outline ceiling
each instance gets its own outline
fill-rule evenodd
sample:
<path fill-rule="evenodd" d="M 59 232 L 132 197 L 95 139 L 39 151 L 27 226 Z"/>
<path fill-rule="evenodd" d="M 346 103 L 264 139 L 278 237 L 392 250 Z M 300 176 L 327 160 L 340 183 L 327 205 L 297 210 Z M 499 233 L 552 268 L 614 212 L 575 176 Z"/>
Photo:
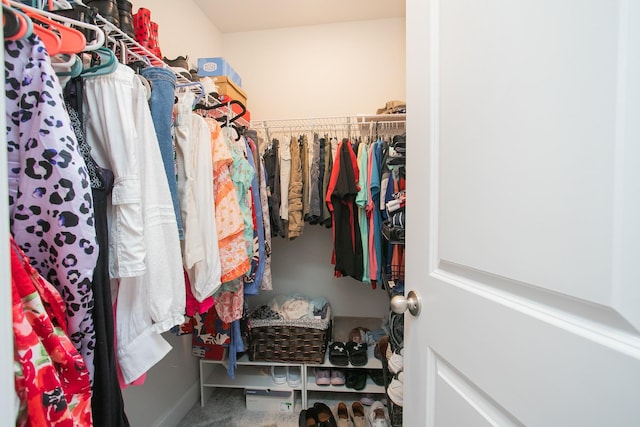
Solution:
<path fill-rule="evenodd" d="M 193 0 L 218 29 L 223 33 L 240 32 L 300 26 L 316 25 L 342 22 L 405 17 L 405 0 L 233 0 L 224 2 L 212 0 Z"/>

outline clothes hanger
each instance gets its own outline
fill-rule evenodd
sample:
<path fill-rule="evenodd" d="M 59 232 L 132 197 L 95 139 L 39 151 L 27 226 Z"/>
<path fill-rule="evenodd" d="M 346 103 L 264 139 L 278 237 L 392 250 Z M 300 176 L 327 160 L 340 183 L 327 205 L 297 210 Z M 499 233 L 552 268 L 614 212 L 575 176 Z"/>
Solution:
<path fill-rule="evenodd" d="M 19 10 L 23 10 L 25 14 L 29 11 L 49 19 L 57 28 L 61 28 L 66 33 L 72 32 L 71 38 L 77 40 L 77 33 L 81 35 L 84 42 L 84 47 L 76 52 L 64 52 L 67 53 L 77 53 L 81 51 L 93 51 L 103 46 L 105 42 L 105 36 L 104 32 L 99 26 L 67 17 L 59 14 L 33 8 L 17 2 L 13 0 L 3 0 L 4 3 L 15 6 Z M 80 28 L 88 30 L 96 37 L 89 43 L 81 32 L 72 27 Z"/>
<path fill-rule="evenodd" d="M 54 69 L 59 77 L 78 77 L 81 73 L 83 69 L 83 65 L 81 57 L 77 55 L 71 55 L 71 60 L 66 63 L 52 63 Z M 68 69 L 68 71 L 65 70 Z"/>
<path fill-rule="evenodd" d="M 92 52 L 92 63 L 95 63 L 99 59 L 100 63 L 96 65 L 92 65 L 88 68 L 82 70 L 80 74 L 86 77 L 106 75 L 114 72 L 118 65 L 118 62 L 114 53 L 110 49 L 103 47 Z"/>
<path fill-rule="evenodd" d="M 205 93 L 204 85 L 200 82 L 189 82 L 187 83 L 181 83 L 176 85 L 176 89 L 188 88 L 197 87 L 199 88 L 198 96 L 197 97 L 194 101 L 192 105 L 193 108 L 195 109 L 197 105 L 201 102 L 204 97 Z"/>
<path fill-rule="evenodd" d="M 92 18 L 91 9 L 83 5 L 73 7 L 69 4 L 69 8 L 58 9 L 53 13 L 41 12 L 52 19 L 64 23 L 68 24 L 75 28 L 84 30 L 85 39 L 86 37 L 91 36 L 86 45 L 83 51 L 91 51 L 103 46 L 105 43 L 105 32 L 95 23 L 95 19 Z M 78 19 L 74 19 L 74 12 L 77 16 L 78 12 L 75 12 L 79 8 L 84 9 L 85 13 L 85 16 L 83 20 Z M 85 21 L 85 19 L 90 19 L 90 21 Z"/>
<path fill-rule="evenodd" d="M 5 40 L 13 40 L 16 38 L 21 38 L 25 36 L 19 34 L 22 32 L 26 33 L 26 29 L 22 22 L 20 18 L 15 12 L 16 11 L 3 3 L 2 5 L 3 27 L 3 32 Z"/>
<path fill-rule="evenodd" d="M 79 31 L 63 24 L 50 18 L 53 14 L 34 8 L 25 5 L 13 0 L 6 0 L 8 4 L 23 11 L 34 23 L 39 25 L 34 25 L 34 31 L 42 40 L 51 56 L 60 53 L 78 53 L 84 50 L 87 44 L 84 35 Z"/>

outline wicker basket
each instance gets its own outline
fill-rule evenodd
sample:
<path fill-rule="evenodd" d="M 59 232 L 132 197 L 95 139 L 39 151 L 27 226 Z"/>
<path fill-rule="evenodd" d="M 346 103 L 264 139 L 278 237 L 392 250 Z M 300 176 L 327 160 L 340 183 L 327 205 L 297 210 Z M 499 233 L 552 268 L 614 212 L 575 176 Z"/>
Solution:
<path fill-rule="evenodd" d="M 252 319 L 250 329 L 249 359 L 253 361 L 288 362 L 305 363 L 324 363 L 325 353 L 331 334 L 331 317 L 329 308 L 325 319 L 304 319 L 292 321 L 288 320 L 270 319 L 262 320 Z"/>

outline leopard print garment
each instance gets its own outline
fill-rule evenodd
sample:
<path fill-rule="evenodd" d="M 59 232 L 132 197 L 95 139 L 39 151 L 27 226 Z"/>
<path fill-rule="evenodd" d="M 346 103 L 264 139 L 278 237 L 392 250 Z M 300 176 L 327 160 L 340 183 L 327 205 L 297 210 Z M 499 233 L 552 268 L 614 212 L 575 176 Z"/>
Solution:
<path fill-rule="evenodd" d="M 93 303 L 92 278 L 98 252 L 94 226 L 93 203 L 86 164 L 77 149 L 77 142 L 64 106 L 60 84 L 52 68 L 49 56 L 43 44 L 35 34 L 28 38 L 16 41 L 5 41 L 5 76 L 10 228 L 15 240 L 29 258 L 32 264 L 61 294 L 66 304 L 67 332 L 75 346 L 83 356 L 92 377 L 95 336 L 92 315 Z"/>

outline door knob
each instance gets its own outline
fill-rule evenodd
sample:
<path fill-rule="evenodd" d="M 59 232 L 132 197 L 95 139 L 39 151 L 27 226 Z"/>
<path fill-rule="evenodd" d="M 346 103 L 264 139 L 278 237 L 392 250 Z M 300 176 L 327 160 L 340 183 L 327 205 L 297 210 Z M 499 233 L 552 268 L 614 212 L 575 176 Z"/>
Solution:
<path fill-rule="evenodd" d="M 397 295 L 392 297 L 390 303 L 391 309 L 394 313 L 398 314 L 402 314 L 408 309 L 411 315 L 416 316 L 420 313 L 421 305 L 421 299 L 415 291 L 409 291 L 407 297 L 401 295 Z"/>

